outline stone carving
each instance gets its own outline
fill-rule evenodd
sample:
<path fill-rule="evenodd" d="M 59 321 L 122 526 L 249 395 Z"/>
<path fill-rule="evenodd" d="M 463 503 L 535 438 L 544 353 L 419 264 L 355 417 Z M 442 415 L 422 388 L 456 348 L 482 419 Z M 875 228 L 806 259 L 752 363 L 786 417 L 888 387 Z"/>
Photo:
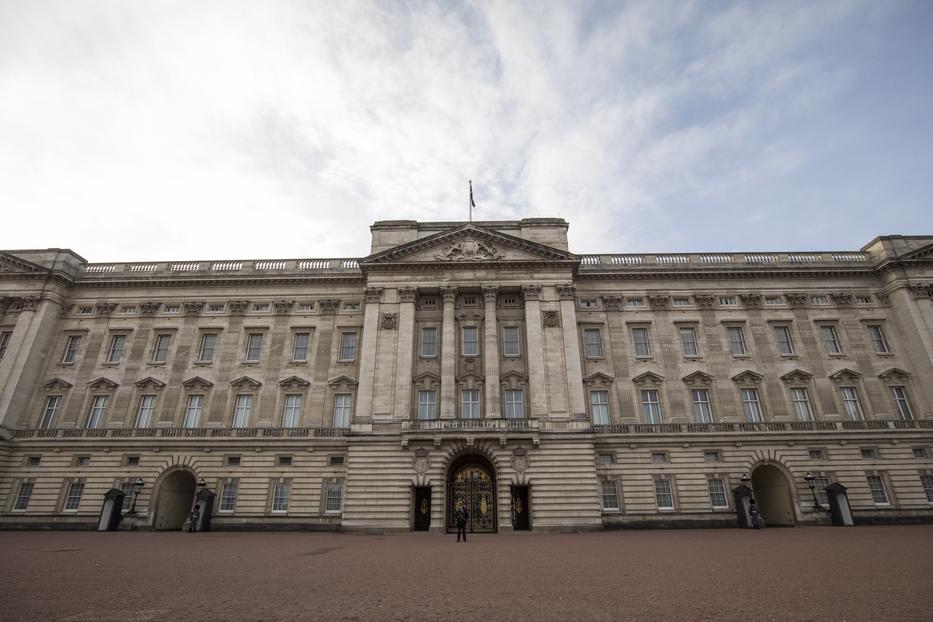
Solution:
<path fill-rule="evenodd" d="M 852 305 L 853 301 L 853 294 L 846 292 L 838 292 L 834 293 L 831 293 L 830 296 L 836 305 L 842 307 L 848 307 Z"/>
<path fill-rule="evenodd" d="M 184 314 L 187 316 L 195 316 L 200 315 L 205 303 L 202 301 L 189 301 L 183 303 Z"/>
<path fill-rule="evenodd" d="M 435 254 L 435 258 L 444 261 L 489 261 L 498 260 L 504 258 L 503 254 L 499 252 L 497 248 L 490 244 L 469 237 L 461 241 L 456 242 L 446 247 L 440 253 Z"/>
<path fill-rule="evenodd" d="M 417 288 L 407 287 L 402 287 L 398 289 L 399 302 L 404 303 L 415 303 L 417 296 Z"/>
<path fill-rule="evenodd" d="M 575 297 L 575 287 L 571 284 L 558 284 L 557 287 L 558 293 L 561 300 L 573 300 Z"/>
<path fill-rule="evenodd" d="M 228 310 L 231 315 L 240 315 L 244 314 L 247 310 L 249 305 L 249 301 L 239 300 L 233 300 L 228 303 Z"/>
<path fill-rule="evenodd" d="M 540 296 L 541 290 L 541 285 L 529 284 L 531 285 L 524 285 L 522 288 L 522 292 L 525 300 L 538 300 Z"/>
<path fill-rule="evenodd" d="M 107 317 L 111 316 L 117 305 L 116 303 L 104 302 L 96 303 L 95 307 L 96 315 L 102 317 Z"/>
<path fill-rule="evenodd" d="M 910 283 L 908 286 L 914 298 L 933 298 L 933 284 L 927 283 Z"/>
<path fill-rule="evenodd" d="M 441 287 L 440 291 L 444 303 L 455 303 L 457 298 L 458 290 L 456 287 Z"/>
<path fill-rule="evenodd" d="M 890 304 L 890 297 L 887 293 L 881 292 L 876 292 L 875 296 L 879 304 L 884 307 L 888 307 Z"/>
<path fill-rule="evenodd" d="M 74 304 L 66 304 L 61 307 L 59 318 L 64 318 L 70 315 L 75 306 Z M 5 310 L 5 306 L 0 302 L 0 316 Z"/>
<path fill-rule="evenodd" d="M 415 450 L 415 454 L 413 458 L 413 468 L 419 475 L 423 475 L 430 469 L 430 463 L 429 450 L 423 447 L 420 447 Z"/>
<path fill-rule="evenodd" d="M 318 301 L 319 307 L 322 314 L 335 313 L 339 308 L 340 300 L 336 299 L 326 299 Z"/>
<path fill-rule="evenodd" d="M 757 294 L 740 294 L 739 297 L 743 304 L 745 308 L 750 309 L 756 309 L 762 307 L 762 299 L 761 295 Z"/>
<path fill-rule="evenodd" d="M 603 296 L 602 298 L 603 304 L 606 310 L 613 311 L 618 311 L 622 310 L 624 302 L 624 298 L 621 296 Z"/>
<path fill-rule="evenodd" d="M 791 306 L 796 307 L 804 307 L 807 305 L 809 297 L 806 293 L 800 292 L 785 293 L 785 298 Z"/>
<path fill-rule="evenodd" d="M 482 294 L 484 303 L 496 303 L 497 299 L 498 291 L 498 287 L 493 285 L 484 285 L 482 288 Z"/>
<path fill-rule="evenodd" d="M 145 317 L 147 316 L 149 317 L 154 316 L 157 312 L 160 306 L 157 302 L 148 301 L 140 304 L 139 306 L 141 315 Z"/>
<path fill-rule="evenodd" d="M 654 310 L 665 310 L 669 309 L 670 305 L 670 297 L 666 295 L 648 295 L 649 306 Z"/>
<path fill-rule="evenodd" d="M 713 307 L 715 302 L 715 297 L 711 295 L 695 295 L 694 298 L 697 307 L 701 309 L 709 309 Z"/>
<path fill-rule="evenodd" d="M 518 447 L 513 450 L 511 461 L 512 467 L 516 472 L 522 474 L 527 471 L 529 464 L 529 460 L 526 448 Z"/>
<path fill-rule="evenodd" d="M 398 314 L 394 313 L 383 313 L 381 320 L 381 325 L 383 329 L 390 330 L 395 329 L 397 325 L 398 318 Z"/>
<path fill-rule="evenodd" d="M 552 310 L 547 310 L 543 312 L 543 322 L 546 327 L 556 327 L 560 325 L 560 315 L 558 311 Z"/>
<path fill-rule="evenodd" d="M 383 288 L 375 287 L 366 287 L 364 293 L 366 303 L 377 303 L 381 301 L 382 296 L 383 292 Z"/>
<path fill-rule="evenodd" d="M 294 305 L 294 300 L 277 300 L 273 302 L 274 310 L 276 314 L 286 314 L 290 312 Z"/>

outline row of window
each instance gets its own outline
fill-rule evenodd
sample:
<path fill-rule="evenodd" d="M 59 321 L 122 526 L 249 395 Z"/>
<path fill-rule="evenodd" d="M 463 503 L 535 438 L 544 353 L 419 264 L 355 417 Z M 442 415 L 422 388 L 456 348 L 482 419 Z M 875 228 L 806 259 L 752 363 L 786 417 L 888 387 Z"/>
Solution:
<path fill-rule="evenodd" d="M 816 462 L 827 462 L 826 451 L 821 448 L 809 448 L 808 455 L 810 460 Z M 704 450 L 703 455 L 705 463 L 717 463 L 722 462 L 722 453 L 718 450 Z M 670 462 L 670 453 L 666 450 L 651 451 L 651 461 L 655 463 L 665 463 Z M 862 459 L 878 459 L 878 450 L 873 447 L 860 447 L 860 455 Z M 615 464 L 615 453 L 598 453 L 598 463 L 603 466 Z M 912 447 L 913 458 L 926 459 L 928 455 L 927 447 Z"/>
<path fill-rule="evenodd" d="M 578 307 L 583 310 L 590 310 L 602 308 L 599 298 L 580 298 L 578 302 Z M 716 296 L 716 301 L 720 307 L 739 307 L 739 297 L 731 295 Z M 637 296 L 625 297 L 622 301 L 625 307 L 638 309 L 646 307 L 645 298 Z M 829 305 L 830 300 L 827 295 L 819 294 L 809 295 L 807 300 L 811 305 L 820 306 Z M 671 306 L 680 308 L 692 306 L 691 298 L 687 296 L 674 296 L 670 298 Z M 766 295 L 763 303 L 768 306 L 774 306 L 785 305 L 785 298 L 780 295 Z M 870 295 L 854 295 L 854 303 L 860 305 L 871 305 L 873 301 Z"/>
<path fill-rule="evenodd" d="M 91 462 L 91 455 L 79 454 L 74 456 L 72 462 L 72 466 L 79 467 L 89 466 Z M 275 456 L 275 462 L 276 466 L 291 466 L 293 463 L 293 456 L 286 454 L 280 454 Z M 345 463 L 345 456 L 341 455 L 332 455 L 328 457 L 328 467 L 343 467 Z M 240 466 L 241 462 L 241 456 L 233 454 L 224 456 L 224 466 Z M 140 455 L 125 455 L 123 462 L 123 466 L 138 466 L 140 462 Z M 41 463 L 41 455 L 30 455 L 26 457 L 25 465 L 31 467 L 38 467 Z"/>

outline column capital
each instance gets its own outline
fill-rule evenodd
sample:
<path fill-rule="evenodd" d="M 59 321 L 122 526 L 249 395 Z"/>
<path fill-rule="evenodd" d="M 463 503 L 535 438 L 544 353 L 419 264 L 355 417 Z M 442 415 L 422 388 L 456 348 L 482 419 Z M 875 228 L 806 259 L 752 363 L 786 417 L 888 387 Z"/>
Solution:
<path fill-rule="evenodd" d="M 399 301 L 402 303 L 413 303 L 416 301 L 418 289 L 417 288 L 411 287 L 400 287 L 398 290 Z"/>
<path fill-rule="evenodd" d="M 364 291 L 365 301 L 368 303 L 376 303 L 381 301 L 382 296 L 383 292 L 383 288 L 377 287 L 367 287 Z"/>
<path fill-rule="evenodd" d="M 482 285 L 482 293 L 485 303 L 495 303 L 497 299 L 499 287 L 495 285 Z"/>
<path fill-rule="evenodd" d="M 455 303 L 458 292 L 458 287 L 445 286 L 440 288 L 440 292 L 442 296 L 444 303 Z"/>
<path fill-rule="evenodd" d="M 523 295 L 526 300 L 538 300 L 540 296 L 541 292 L 541 286 L 536 284 L 530 284 L 522 286 L 522 291 Z"/>
<path fill-rule="evenodd" d="M 575 287 L 572 283 L 570 284 L 558 284 L 557 289 L 561 300 L 573 300 L 575 297 Z"/>
<path fill-rule="evenodd" d="M 613 311 L 618 311 L 622 310 L 623 302 L 623 296 L 610 295 L 612 296 L 603 296 L 602 298 L 604 306 L 606 310 Z"/>

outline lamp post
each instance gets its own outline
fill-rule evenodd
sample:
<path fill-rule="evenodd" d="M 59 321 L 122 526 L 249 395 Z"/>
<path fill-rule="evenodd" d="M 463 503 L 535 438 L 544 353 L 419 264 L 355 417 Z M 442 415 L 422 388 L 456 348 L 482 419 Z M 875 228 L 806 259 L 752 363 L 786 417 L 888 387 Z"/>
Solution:
<path fill-rule="evenodd" d="M 135 514 L 135 508 L 138 497 L 144 485 L 144 481 L 140 476 L 133 484 L 134 491 L 132 504 L 130 511 L 131 514 Z"/>
<path fill-rule="evenodd" d="M 814 503 L 814 511 L 822 511 L 822 507 L 817 498 L 815 491 L 815 478 L 809 470 L 805 475 L 804 478 L 810 488 Z"/>
<path fill-rule="evenodd" d="M 206 487 L 206 483 L 203 477 L 202 477 L 198 479 L 197 483 L 197 487 L 199 492 L 205 488 Z"/>
<path fill-rule="evenodd" d="M 747 472 L 744 472 L 741 477 L 740 480 L 741 481 L 743 485 L 748 486 L 751 480 Z"/>

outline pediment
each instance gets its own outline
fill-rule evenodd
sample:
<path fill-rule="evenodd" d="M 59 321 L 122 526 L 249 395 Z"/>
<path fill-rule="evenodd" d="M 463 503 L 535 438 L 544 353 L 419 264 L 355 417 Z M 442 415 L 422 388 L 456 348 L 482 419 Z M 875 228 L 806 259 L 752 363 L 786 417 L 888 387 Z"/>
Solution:
<path fill-rule="evenodd" d="M 903 255 L 900 258 L 901 261 L 908 260 L 925 260 L 933 258 L 933 244 L 928 244 Z"/>
<path fill-rule="evenodd" d="M 527 376 L 517 371 L 513 370 L 501 375 L 500 378 L 502 380 L 516 379 L 517 380 L 523 381 L 527 380 Z"/>
<path fill-rule="evenodd" d="M 488 263 L 565 262 L 571 265 L 578 263 L 578 258 L 569 252 L 469 223 L 453 229 L 442 232 L 371 255 L 359 261 L 361 269 L 374 268 L 398 264 L 423 264 L 427 263 L 445 265 Z"/>
<path fill-rule="evenodd" d="M 357 386 L 358 382 L 354 379 L 346 375 L 340 375 L 334 378 L 333 378 L 328 381 L 328 385 L 333 386 Z"/>
<path fill-rule="evenodd" d="M 456 377 L 457 381 L 462 381 L 471 380 L 481 382 L 483 382 L 485 378 L 483 375 L 479 374 L 474 371 L 466 371 Z"/>
<path fill-rule="evenodd" d="M 848 368 L 843 368 L 828 376 L 829 378 L 835 382 L 853 382 L 861 378 L 862 374 Z"/>
<path fill-rule="evenodd" d="M 434 373 L 430 372 L 425 372 L 413 377 L 413 382 L 417 383 L 424 380 L 430 380 L 439 382 L 441 377 Z"/>
<path fill-rule="evenodd" d="M 212 387 L 213 383 L 199 376 L 196 376 L 182 382 L 182 386 L 186 389 L 208 389 Z"/>
<path fill-rule="evenodd" d="M 8 253 L 0 252 L 0 273 L 23 273 L 27 274 L 46 273 L 49 271 L 44 268 L 31 262 L 27 261 Z"/>
<path fill-rule="evenodd" d="M 710 384 L 713 380 L 713 376 L 702 371 L 696 371 L 687 375 L 682 378 L 683 382 L 690 384 Z"/>
<path fill-rule="evenodd" d="M 115 382 L 105 377 L 100 377 L 88 383 L 88 387 L 93 390 L 105 390 L 112 391 L 118 387 L 118 383 Z"/>
<path fill-rule="evenodd" d="M 749 370 L 745 370 L 732 377 L 733 381 L 738 384 L 756 384 L 761 382 L 764 378 L 762 374 Z"/>
<path fill-rule="evenodd" d="M 60 378 L 56 377 L 46 382 L 43 386 L 46 390 L 63 391 L 72 388 L 72 384 Z"/>
<path fill-rule="evenodd" d="M 908 372 L 899 368 L 892 367 L 879 374 L 878 377 L 885 382 L 906 382 L 911 374 Z"/>
<path fill-rule="evenodd" d="M 242 376 L 230 382 L 231 386 L 242 389 L 243 388 L 248 388 L 252 390 L 256 390 L 260 388 L 262 384 L 261 382 L 248 376 Z"/>
<path fill-rule="evenodd" d="M 664 377 L 656 373 L 649 371 L 647 371 L 632 378 L 632 382 L 638 385 L 658 385 L 664 382 Z"/>
<path fill-rule="evenodd" d="M 607 374 L 600 372 L 594 372 L 583 378 L 583 383 L 587 385 L 608 385 L 614 382 L 614 378 Z"/>
<path fill-rule="evenodd" d="M 279 380 L 279 385 L 285 388 L 306 388 L 310 386 L 310 382 L 301 378 L 297 376 L 291 376 L 280 381 Z"/>
<path fill-rule="evenodd" d="M 782 380 L 787 383 L 793 383 L 800 384 L 807 383 L 812 379 L 813 375 L 810 373 L 800 369 L 795 369 L 781 376 Z"/>
<path fill-rule="evenodd" d="M 144 389 L 163 389 L 166 385 L 165 383 L 153 377 L 149 376 L 138 381 L 134 383 L 137 388 Z"/>

